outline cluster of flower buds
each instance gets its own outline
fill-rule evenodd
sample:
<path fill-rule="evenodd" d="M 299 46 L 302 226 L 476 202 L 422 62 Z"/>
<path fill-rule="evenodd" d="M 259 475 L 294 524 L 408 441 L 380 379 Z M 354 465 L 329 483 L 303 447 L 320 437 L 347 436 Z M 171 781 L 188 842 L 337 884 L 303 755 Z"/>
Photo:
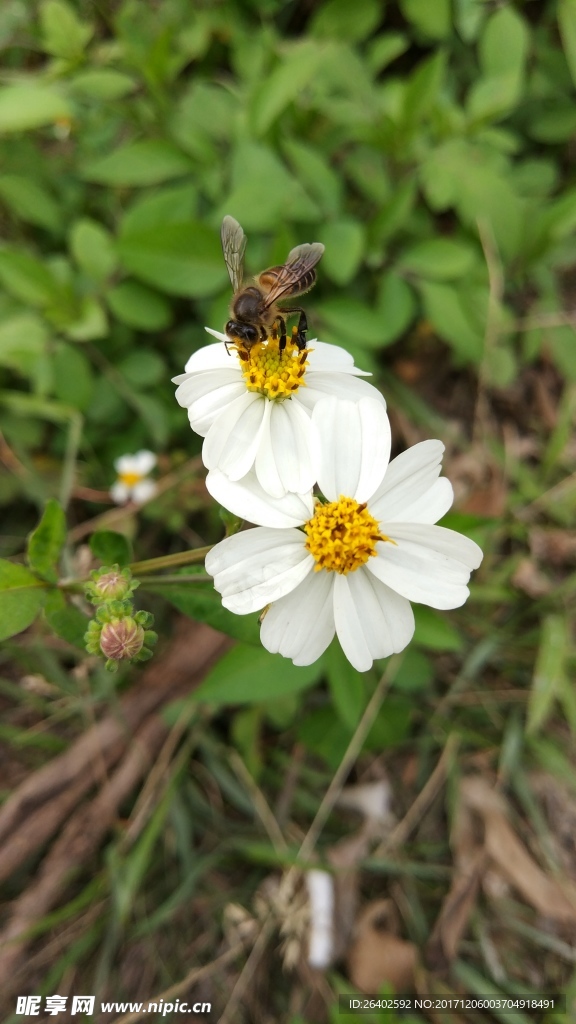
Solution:
<path fill-rule="evenodd" d="M 97 607 L 95 616 L 89 623 L 85 638 L 87 652 L 105 656 L 108 671 L 117 671 L 120 661 L 139 662 L 152 658 L 152 649 L 157 640 L 157 634 L 149 628 L 153 623 L 153 614 L 143 611 L 135 611 L 132 600 L 138 581 L 133 579 L 129 569 L 115 565 L 92 571 L 91 580 L 85 587 L 86 598 Z"/>

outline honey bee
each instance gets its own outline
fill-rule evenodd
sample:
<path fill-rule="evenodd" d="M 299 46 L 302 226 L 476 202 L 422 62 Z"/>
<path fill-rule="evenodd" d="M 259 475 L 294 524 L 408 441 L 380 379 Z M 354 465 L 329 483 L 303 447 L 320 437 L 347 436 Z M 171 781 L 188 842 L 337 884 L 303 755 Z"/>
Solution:
<path fill-rule="evenodd" d="M 224 257 L 234 292 L 230 310 L 231 317 L 224 330 L 232 342 L 236 342 L 248 353 L 259 340 L 266 341 L 271 332 L 280 331 L 279 350 L 286 348 L 286 316 L 295 313 L 299 313 L 298 327 L 293 336 L 300 352 L 306 348 L 307 319 L 304 310 L 300 306 L 278 307 L 278 301 L 302 295 L 312 288 L 316 279 L 315 267 L 324 252 L 324 245 L 318 242 L 302 244 L 291 250 L 285 264 L 268 268 L 254 277 L 252 283 L 245 286 L 243 282 L 244 253 L 246 245 L 246 237 L 240 224 L 232 217 L 227 215 L 222 221 L 221 238 Z"/>

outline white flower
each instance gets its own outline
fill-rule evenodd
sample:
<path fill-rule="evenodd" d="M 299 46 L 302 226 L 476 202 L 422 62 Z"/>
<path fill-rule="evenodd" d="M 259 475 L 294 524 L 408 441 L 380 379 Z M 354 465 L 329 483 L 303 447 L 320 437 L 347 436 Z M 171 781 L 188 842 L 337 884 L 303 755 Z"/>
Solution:
<path fill-rule="evenodd" d="M 384 404 L 384 399 L 372 385 L 357 378 L 369 375 L 354 366 L 353 357 L 342 348 L 315 340 L 301 353 L 290 339 L 283 353 L 278 352 L 278 340 L 270 336 L 267 343 L 256 343 L 249 353 L 232 345 L 228 336 L 206 329 L 221 342 L 203 347 L 191 356 L 183 374 L 173 379 L 177 387 L 176 398 L 180 405 L 187 408 L 191 427 L 205 438 L 202 451 L 203 460 L 208 470 L 219 469 L 232 481 L 240 480 L 253 468 L 264 492 L 279 498 L 289 492 L 303 493 L 316 482 L 318 439 L 310 417 L 319 399 L 332 395 L 355 400 L 369 395 Z"/>
<path fill-rule="evenodd" d="M 221 474 L 209 474 L 210 490 L 229 508 L 247 520 L 266 524 L 223 540 L 208 555 L 205 563 L 226 608 L 238 614 L 249 614 L 268 606 L 261 627 L 261 641 L 268 650 L 291 658 L 296 665 L 310 664 L 322 654 L 336 633 L 349 662 L 361 672 L 369 669 L 373 661 L 403 650 L 415 631 L 410 600 L 439 609 L 457 608 L 467 600 L 470 571 L 479 566 L 483 555 L 476 543 L 454 531 L 434 525 L 449 509 L 454 498 L 450 481 L 439 478 L 444 447 L 438 439 L 421 442 L 389 462 L 390 430 L 384 407 L 370 398 L 351 403 L 331 397 L 316 405 L 312 416 L 322 444 L 318 484 L 328 503 L 315 505 L 311 495 L 289 495 L 289 502 L 268 503 L 264 514 L 265 496 L 251 476 L 236 484 Z"/>
<path fill-rule="evenodd" d="M 156 465 L 157 459 L 153 452 L 142 450 L 134 454 L 126 454 L 115 460 L 114 465 L 118 475 L 118 479 L 110 489 L 111 498 L 118 504 L 123 504 L 129 500 L 141 504 L 149 500 L 155 495 L 157 488 L 155 482 L 145 478 Z"/>

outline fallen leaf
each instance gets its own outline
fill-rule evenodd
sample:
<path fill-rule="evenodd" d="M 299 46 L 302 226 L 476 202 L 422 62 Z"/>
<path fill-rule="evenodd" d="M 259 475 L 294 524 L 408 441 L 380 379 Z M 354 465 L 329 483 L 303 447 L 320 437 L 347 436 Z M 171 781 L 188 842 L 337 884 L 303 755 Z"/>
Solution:
<path fill-rule="evenodd" d="M 529 533 L 529 544 L 532 555 L 543 564 L 559 568 L 571 566 L 576 562 L 576 532 L 554 528 L 548 529 L 534 527 Z"/>
<path fill-rule="evenodd" d="M 485 830 L 484 846 L 488 855 L 503 877 L 542 915 L 556 920 L 576 922 L 576 887 L 566 879 L 562 885 L 555 879 L 550 877 L 540 868 L 512 828 L 507 819 L 507 809 L 504 799 L 479 776 L 470 776 L 461 782 L 461 793 L 468 806 L 482 817 Z"/>
<path fill-rule="evenodd" d="M 417 963 L 417 951 L 415 945 L 400 938 L 390 930 L 391 912 L 391 900 L 376 900 L 368 904 L 358 917 L 355 928 L 355 937 L 347 957 L 348 974 L 351 982 L 360 992 L 371 993 L 377 992 L 383 984 L 391 985 L 396 992 L 408 992 L 414 988 Z"/>
<path fill-rule="evenodd" d="M 457 955 L 460 942 L 466 933 L 468 922 L 476 901 L 479 888 L 485 872 L 487 857 L 484 847 L 484 830 L 461 796 L 456 804 L 450 838 L 450 843 L 453 851 L 455 871 L 450 888 L 444 900 L 426 947 L 426 962 L 433 971 L 445 971 Z"/>
<path fill-rule="evenodd" d="M 535 599 L 546 595 L 551 591 L 553 584 L 539 568 L 533 559 L 528 557 L 523 559 L 518 565 L 511 579 L 512 585 L 517 589 L 525 593 L 530 597 Z"/>

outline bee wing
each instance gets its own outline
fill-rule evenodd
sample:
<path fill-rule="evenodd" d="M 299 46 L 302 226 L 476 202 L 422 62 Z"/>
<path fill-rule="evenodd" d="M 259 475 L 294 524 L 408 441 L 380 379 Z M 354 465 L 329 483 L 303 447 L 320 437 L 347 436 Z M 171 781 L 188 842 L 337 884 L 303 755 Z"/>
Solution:
<path fill-rule="evenodd" d="M 315 277 L 310 273 L 322 257 L 325 248 L 322 243 L 315 242 L 301 244 L 290 251 L 286 264 L 263 272 L 259 277 L 264 278 L 266 274 L 272 272 L 276 278 L 275 282 L 266 295 L 265 308 L 269 308 L 280 299 L 304 293 L 313 285 Z"/>
<path fill-rule="evenodd" d="M 223 220 L 221 228 L 221 242 L 225 261 L 234 291 L 238 291 L 242 285 L 243 275 L 244 254 L 247 240 L 244 232 L 241 226 L 233 217 L 226 215 Z"/>

